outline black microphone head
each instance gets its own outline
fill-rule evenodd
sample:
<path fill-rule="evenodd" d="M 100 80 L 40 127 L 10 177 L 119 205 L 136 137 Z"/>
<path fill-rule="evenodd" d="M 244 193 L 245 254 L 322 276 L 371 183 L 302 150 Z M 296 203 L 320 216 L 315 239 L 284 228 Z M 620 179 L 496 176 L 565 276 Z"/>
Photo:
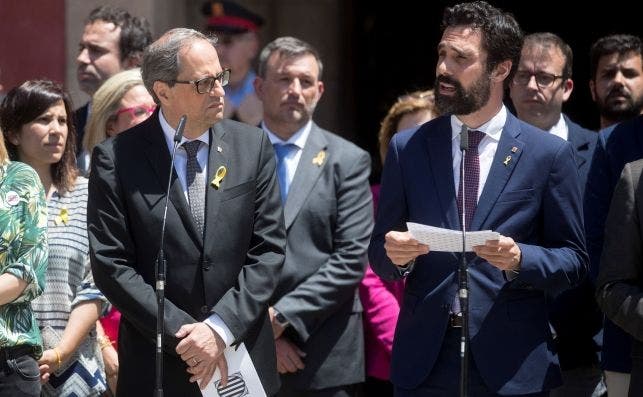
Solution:
<path fill-rule="evenodd" d="M 181 143 L 180 142 L 182 138 L 185 126 L 187 119 L 187 115 L 183 115 L 179 120 L 178 124 L 174 138 L 174 142 L 179 143 Z"/>
<path fill-rule="evenodd" d="M 468 132 L 468 128 L 464 123 L 461 128 L 460 135 L 460 149 L 463 150 L 468 150 L 469 146 Z"/>

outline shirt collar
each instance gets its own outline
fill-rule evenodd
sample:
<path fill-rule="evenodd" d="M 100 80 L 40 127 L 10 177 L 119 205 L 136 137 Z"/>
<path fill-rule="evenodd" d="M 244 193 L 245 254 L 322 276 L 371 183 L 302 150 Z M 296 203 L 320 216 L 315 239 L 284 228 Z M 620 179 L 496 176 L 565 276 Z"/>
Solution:
<path fill-rule="evenodd" d="M 159 120 L 163 131 L 168 142 L 173 142 L 174 136 L 176 132 L 174 128 L 169 125 L 163 114 L 163 110 L 162 109 L 158 112 L 159 116 Z M 199 140 L 209 146 L 209 129 L 193 140 Z M 191 140 L 183 136 L 179 146 L 186 142 Z"/>
<path fill-rule="evenodd" d="M 499 141 L 502 130 L 506 122 L 507 116 L 506 106 L 502 105 L 501 109 L 488 121 L 479 127 L 473 130 L 484 132 L 489 137 L 496 141 Z M 459 138 L 460 131 L 463 124 L 455 115 L 451 115 L 452 140 Z"/>
<path fill-rule="evenodd" d="M 310 120 L 286 141 L 283 140 L 271 131 L 262 120 L 261 127 L 267 134 L 272 145 L 273 144 L 295 144 L 298 148 L 303 149 L 312 128 L 312 120 Z"/>
<path fill-rule="evenodd" d="M 555 124 L 550 128 L 548 132 L 558 136 L 563 136 L 567 129 L 567 126 L 561 112 L 559 119 L 556 124 Z"/>

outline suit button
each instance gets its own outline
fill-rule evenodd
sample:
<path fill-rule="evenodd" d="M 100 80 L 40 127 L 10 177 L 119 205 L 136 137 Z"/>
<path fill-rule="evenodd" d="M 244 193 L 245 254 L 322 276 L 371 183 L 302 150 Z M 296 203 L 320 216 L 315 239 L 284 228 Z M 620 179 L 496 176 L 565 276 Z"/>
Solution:
<path fill-rule="evenodd" d="M 207 314 L 209 311 L 208 307 L 205 305 L 203 306 L 202 306 L 200 310 L 201 310 L 202 314 Z"/>
<path fill-rule="evenodd" d="M 211 262 L 208 260 L 203 260 L 202 265 L 203 270 L 205 271 L 209 271 L 211 267 Z"/>

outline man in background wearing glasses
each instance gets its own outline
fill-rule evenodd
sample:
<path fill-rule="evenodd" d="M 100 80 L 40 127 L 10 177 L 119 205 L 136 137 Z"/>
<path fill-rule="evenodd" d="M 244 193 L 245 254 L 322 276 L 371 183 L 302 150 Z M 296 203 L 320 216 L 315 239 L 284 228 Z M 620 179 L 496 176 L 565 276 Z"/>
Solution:
<path fill-rule="evenodd" d="M 143 56 L 142 73 L 144 84 L 159 107 L 148 120 L 94 148 L 89 193 L 88 219 L 93 273 L 98 286 L 122 313 L 119 340 L 119 395 L 153 395 L 155 374 L 154 366 L 157 304 L 155 294 L 155 262 L 159 249 L 168 173 L 172 169 L 164 249 L 167 265 L 166 301 L 165 306 L 164 390 L 167 396 L 201 396 L 198 385 L 205 387 L 217 368 L 227 377 L 227 363 L 222 353 L 226 347 L 245 343 L 267 395 L 274 395 L 279 387 L 272 333 L 267 308 L 284 261 L 285 232 L 273 149 L 266 135 L 259 129 L 223 118 L 224 88 L 231 72 L 221 67 L 213 41 L 192 29 L 172 29 L 147 48 Z M 173 168 L 171 162 L 175 130 L 182 115 L 188 116 Z"/>
<path fill-rule="evenodd" d="M 512 101 L 519 119 L 570 142 L 574 150 L 579 175 L 580 189 L 584 190 L 587 174 L 596 142 L 597 134 L 571 121 L 569 117 L 562 113 L 562 106 L 570 97 L 574 87 L 572 76 L 573 53 L 569 45 L 553 33 L 546 32 L 532 34 L 525 36 L 518 68 L 509 87 Z M 560 294 L 549 301 L 549 314 L 563 375 L 563 386 L 551 391 L 551 396 L 599 396 L 604 390 L 601 380 L 598 353 L 600 349 L 594 338 L 600 330 L 602 317 L 595 302 L 592 283 L 587 279 L 579 285 Z"/>

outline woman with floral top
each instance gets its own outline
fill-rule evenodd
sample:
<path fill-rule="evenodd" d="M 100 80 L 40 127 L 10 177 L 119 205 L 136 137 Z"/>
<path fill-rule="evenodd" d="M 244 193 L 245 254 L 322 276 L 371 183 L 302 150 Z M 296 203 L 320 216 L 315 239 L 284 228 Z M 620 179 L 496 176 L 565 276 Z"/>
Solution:
<path fill-rule="evenodd" d="M 104 370 L 99 347 L 96 340 L 95 324 L 106 300 L 93 281 L 89 262 L 86 224 L 87 180 L 79 176 L 75 163 L 75 133 L 71 117 L 72 108 L 68 96 L 60 86 L 50 81 L 35 80 L 26 82 L 8 92 L 0 108 L 0 120 L 10 158 L 27 163 L 35 169 L 44 187 L 48 211 L 47 226 L 48 230 L 49 254 L 46 285 L 42 296 L 31 302 L 43 337 L 44 352 L 39 362 L 43 396 L 100 396 L 106 389 Z"/>
<path fill-rule="evenodd" d="M 46 224 L 47 214 L 43 189 L 37 175 L 32 168 L 22 163 L 10 162 L 2 137 L 0 137 L 0 396 L 40 396 L 39 372 L 37 360 L 42 354 L 41 338 L 31 305 L 31 301 L 42 293 L 44 288 L 48 249 L 47 245 Z"/>

